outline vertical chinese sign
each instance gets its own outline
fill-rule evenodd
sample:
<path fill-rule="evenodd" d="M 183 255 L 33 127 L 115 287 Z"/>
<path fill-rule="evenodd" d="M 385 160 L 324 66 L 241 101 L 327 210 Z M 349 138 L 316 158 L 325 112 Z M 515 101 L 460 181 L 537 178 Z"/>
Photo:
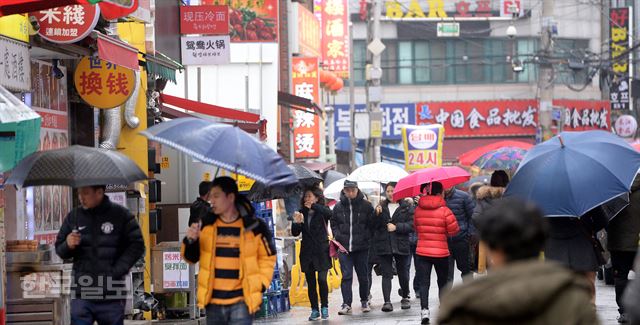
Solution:
<path fill-rule="evenodd" d="M 402 127 L 402 133 L 405 156 L 405 169 L 409 172 L 442 165 L 442 154 L 444 135 L 444 127 L 438 124 L 434 124 L 423 126 L 406 126 Z"/>
<path fill-rule="evenodd" d="M 294 155 L 296 159 L 301 158 L 318 158 L 320 155 L 320 142 L 321 140 L 319 135 L 320 121 L 318 116 L 312 113 L 311 108 L 307 111 L 297 109 L 293 111 L 294 145 Z M 318 58 L 306 58 L 294 57 L 292 60 L 292 85 L 295 95 L 312 100 L 317 103 L 319 99 L 319 77 Z"/>
<path fill-rule="evenodd" d="M 610 28 L 610 55 L 613 62 L 612 67 L 614 75 L 610 88 L 610 101 L 612 110 L 630 110 L 630 87 L 629 80 L 631 71 L 629 67 L 629 63 L 630 53 L 627 53 L 631 45 L 630 28 L 630 7 L 624 8 L 611 8 L 609 20 Z"/>
<path fill-rule="evenodd" d="M 69 146 L 67 78 L 58 79 L 53 77 L 53 68 L 50 63 L 32 60 L 31 65 L 31 78 L 32 84 L 31 103 L 32 109 L 42 116 L 42 121 L 40 139 L 40 151 L 64 148 Z M 27 189 L 27 213 L 29 221 L 33 220 L 34 239 L 42 242 L 51 243 L 55 242 L 56 235 L 64 218 L 71 208 L 71 188 L 64 186 L 39 186 Z M 60 66 L 61 71 L 66 75 L 66 68 Z"/>
<path fill-rule="evenodd" d="M 321 54 L 321 45 L 320 22 L 316 16 L 302 5 L 298 5 L 298 37 L 299 51 L 303 56 L 314 57 L 319 57 Z"/>
<path fill-rule="evenodd" d="M 332 71 L 342 78 L 349 79 L 350 52 L 349 35 L 348 23 L 349 25 L 348 8 L 348 4 L 347 0 L 323 0 L 321 4 L 322 49 L 322 57 L 323 67 L 327 70 Z"/>

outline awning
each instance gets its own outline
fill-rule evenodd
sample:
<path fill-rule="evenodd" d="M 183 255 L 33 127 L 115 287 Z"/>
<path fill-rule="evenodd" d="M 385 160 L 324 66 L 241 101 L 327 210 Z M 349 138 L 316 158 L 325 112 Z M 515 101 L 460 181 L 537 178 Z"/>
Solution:
<path fill-rule="evenodd" d="M 236 125 L 245 132 L 253 134 L 259 134 L 261 137 L 266 136 L 266 120 L 261 120 L 256 123 L 242 122 L 223 122 L 226 123 Z M 191 114 L 187 113 L 162 105 L 161 108 L 161 116 L 166 118 L 173 119 L 184 117 L 198 117 Z"/>
<path fill-rule="evenodd" d="M 95 32 L 97 35 L 98 56 L 102 59 L 117 65 L 125 67 L 134 70 L 139 70 L 138 57 L 138 49 L 125 42 L 121 41 L 109 36 Z"/>
<path fill-rule="evenodd" d="M 174 106 L 185 110 L 220 118 L 225 119 L 255 123 L 260 120 L 260 115 L 223 107 L 199 102 L 191 100 L 176 97 L 164 94 L 160 94 L 161 104 Z"/>
<path fill-rule="evenodd" d="M 310 108 L 314 110 L 314 114 L 322 115 L 323 111 L 318 105 L 311 100 L 306 98 L 279 91 L 278 94 L 278 105 L 287 106 L 293 109 L 301 110 L 306 111 L 306 109 Z"/>
<path fill-rule="evenodd" d="M 3 16 L 15 14 L 20 14 L 43 10 L 58 7 L 70 5 L 81 4 L 85 4 L 89 3 L 85 0 L 0 0 L 0 16 Z"/>
<path fill-rule="evenodd" d="M 179 63 L 159 52 L 156 52 L 155 55 L 149 54 L 145 54 L 147 73 L 149 75 L 168 80 L 176 84 L 176 70 L 182 70 L 184 67 Z"/>

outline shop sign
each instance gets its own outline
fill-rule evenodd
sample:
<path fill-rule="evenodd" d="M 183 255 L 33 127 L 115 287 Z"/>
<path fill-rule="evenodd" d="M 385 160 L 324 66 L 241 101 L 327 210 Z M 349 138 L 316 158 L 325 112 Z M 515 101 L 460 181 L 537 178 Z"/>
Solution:
<path fill-rule="evenodd" d="M 10 90 L 17 91 L 27 92 L 31 91 L 31 68 L 29 59 L 30 57 L 28 44 L 12 40 L 4 37 L 0 37 L 0 84 Z"/>
<path fill-rule="evenodd" d="M 610 120 L 610 103 L 606 101 L 569 100 L 553 100 L 553 107 L 560 107 L 564 108 L 564 122 L 563 131 L 569 131 L 604 130 L 609 130 L 611 125 Z"/>
<path fill-rule="evenodd" d="M 38 33 L 42 38 L 51 42 L 64 44 L 77 42 L 83 39 L 91 33 L 99 20 L 100 14 L 100 7 L 95 5 L 68 5 L 70 6 L 52 8 L 30 13 L 30 15 L 35 17 L 40 26 Z"/>
<path fill-rule="evenodd" d="M 182 258 L 180 252 L 163 252 L 163 289 L 182 289 L 189 288 L 189 270 L 188 265 Z"/>
<path fill-rule="evenodd" d="M 279 0 L 202 0 L 200 5 L 209 5 L 230 4 L 229 17 L 231 41 L 235 43 L 256 42 L 278 42 L 278 22 L 279 18 L 278 13 Z"/>
<path fill-rule="evenodd" d="M 524 15 L 524 11 L 523 4 L 524 0 L 500 0 L 500 17 L 513 18 L 515 14 L 516 17 L 521 17 Z"/>
<path fill-rule="evenodd" d="M 416 121 L 415 104 L 411 103 L 401 103 L 399 104 L 381 104 L 382 116 L 382 139 L 387 140 L 401 140 L 402 136 L 401 129 L 403 125 L 415 125 Z M 351 121 L 349 110 L 349 105 L 334 105 L 334 123 L 335 137 L 349 137 Z M 356 112 L 364 112 L 366 108 L 365 104 L 356 104 L 355 107 Z"/>
<path fill-rule="evenodd" d="M 349 79 L 350 51 L 349 36 L 348 23 L 349 25 L 348 12 L 348 0 L 323 0 L 321 4 L 322 56 L 323 67 L 327 70 L 335 72 L 340 78 Z"/>
<path fill-rule="evenodd" d="M 615 123 L 615 128 L 616 134 L 621 137 L 628 138 L 632 137 L 636 134 L 638 126 L 636 119 L 630 115 L 623 115 L 618 117 Z"/>
<path fill-rule="evenodd" d="M 630 86 L 629 81 L 631 74 L 631 69 L 629 68 L 631 53 L 626 53 L 629 49 L 631 45 L 630 18 L 630 11 L 628 7 L 625 8 L 611 8 L 609 12 L 610 42 L 609 40 L 610 50 L 610 55 L 612 62 L 612 68 L 614 75 L 610 88 L 610 101 L 612 110 L 626 110 L 630 109 Z M 622 55 L 626 56 L 622 58 L 618 58 Z"/>
<path fill-rule="evenodd" d="M 74 84 L 81 98 L 86 101 L 89 105 L 99 108 L 108 109 L 117 107 L 125 103 L 132 94 L 136 86 L 134 71 L 114 64 L 96 57 L 84 57 L 77 66 L 74 76 Z"/>
<path fill-rule="evenodd" d="M 17 14 L 13 15 L 5 16 L 0 17 L 0 35 L 15 39 L 24 42 L 29 43 L 29 33 L 30 23 L 26 14 Z"/>
<path fill-rule="evenodd" d="M 293 112 L 293 117 L 294 154 L 295 158 L 316 158 L 320 156 L 320 118 L 315 114 L 313 114 L 311 108 L 306 111 L 295 109 Z M 294 91 L 294 95 L 312 100 L 315 104 L 319 102 L 319 75 L 318 58 L 308 58 L 294 57 L 292 60 L 292 84 Z"/>
<path fill-rule="evenodd" d="M 138 9 L 139 5 L 139 0 L 101 0 L 98 4 L 102 13 L 103 17 L 108 20 L 114 20 L 118 18 L 126 17 L 134 13 Z"/>
<path fill-rule="evenodd" d="M 410 172 L 426 168 L 436 167 L 442 165 L 442 153 L 444 134 L 444 127 L 437 124 L 422 126 L 406 126 L 402 127 L 402 133 L 405 157 L 405 169 Z"/>
<path fill-rule="evenodd" d="M 320 22 L 316 16 L 302 5 L 298 4 L 298 35 L 299 53 L 304 56 L 313 57 L 319 57 L 321 54 L 321 44 Z"/>
<path fill-rule="evenodd" d="M 385 1 L 386 7 L 385 16 L 389 19 L 401 19 L 410 18 L 424 20 L 440 20 L 443 18 L 461 18 L 469 20 L 505 19 L 501 17 L 502 10 L 494 12 L 491 5 L 492 0 L 458 0 L 454 1 L 446 0 L 399 0 L 397 1 Z M 503 1 L 506 2 L 523 2 L 521 1 Z"/>
<path fill-rule="evenodd" d="M 222 35 L 229 35 L 229 6 L 213 5 L 202 5 L 200 6 L 180 6 L 180 34 Z"/>
<path fill-rule="evenodd" d="M 182 36 L 181 40 L 182 65 L 209 65 L 228 64 L 230 61 L 230 39 L 228 35 L 222 36 Z"/>

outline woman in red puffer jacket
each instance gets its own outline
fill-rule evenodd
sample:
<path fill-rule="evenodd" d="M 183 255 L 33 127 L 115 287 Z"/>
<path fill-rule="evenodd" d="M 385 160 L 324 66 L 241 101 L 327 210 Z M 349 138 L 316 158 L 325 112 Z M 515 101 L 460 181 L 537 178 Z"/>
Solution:
<path fill-rule="evenodd" d="M 444 197 L 444 190 L 442 185 L 439 181 L 421 185 L 421 192 L 426 194 L 420 198 L 414 216 L 414 226 L 418 239 L 416 254 L 416 272 L 421 274 L 420 294 L 422 310 L 421 314 L 422 324 L 428 324 L 430 315 L 428 305 L 430 280 L 432 267 L 436 270 L 439 294 L 441 298 L 447 286 L 448 268 L 449 268 L 448 259 L 449 255 L 448 238 L 454 236 L 460 231 L 455 216 L 447 206 Z"/>

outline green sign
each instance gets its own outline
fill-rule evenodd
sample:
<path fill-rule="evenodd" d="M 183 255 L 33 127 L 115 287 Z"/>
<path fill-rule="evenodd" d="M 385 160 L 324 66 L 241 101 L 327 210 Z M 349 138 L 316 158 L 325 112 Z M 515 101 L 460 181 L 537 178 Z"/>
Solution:
<path fill-rule="evenodd" d="M 437 36 L 440 37 L 459 37 L 460 33 L 460 24 L 457 22 L 438 22 L 437 25 Z"/>

